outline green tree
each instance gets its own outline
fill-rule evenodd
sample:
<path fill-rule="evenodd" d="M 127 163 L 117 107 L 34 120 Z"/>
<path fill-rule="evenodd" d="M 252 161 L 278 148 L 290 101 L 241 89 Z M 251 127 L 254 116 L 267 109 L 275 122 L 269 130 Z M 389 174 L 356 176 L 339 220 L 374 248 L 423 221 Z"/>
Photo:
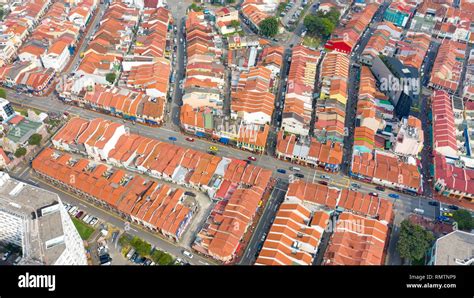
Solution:
<path fill-rule="evenodd" d="M 155 250 L 151 256 L 151 259 L 157 264 L 161 263 L 160 262 L 160 260 L 164 253 L 163 252 L 159 250 Z"/>
<path fill-rule="evenodd" d="M 472 217 L 470 212 L 466 210 L 461 209 L 453 212 L 453 217 L 454 221 L 458 223 L 458 229 L 468 231 L 474 229 L 474 221 Z"/>
<path fill-rule="evenodd" d="M 6 98 L 7 95 L 5 90 L 1 88 L 0 89 L 0 97 L 5 98 Z"/>
<path fill-rule="evenodd" d="M 111 84 L 113 84 L 114 83 L 116 78 L 116 74 L 114 73 L 107 73 L 106 76 L 106 80 Z"/>
<path fill-rule="evenodd" d="M 284 11 L 287 4 L 286 2 L 281 2 L 278 7 L 277 12 L 278 10 L 278 14 L 279 14 Z"/>
<path fill-rule="evenodd" d="M 196 12 L 199 12 L 203 10 L 204 9 L 200 6 L 199 6 L 194 3 L 192 3 L 189 8 L 190 9 Z"/>
<path fill-rule="evenodd" d="M 238 29 L 240 26 L 240 22 L 237 20 L 232 20 L 230 24 L 231 27 L 235 28 L 235 30 L 239 30 Z"/>
<path fill-rule="evenodd" d="M 29 145 L 38 145 L 40 144 L 42 139 L 42 135 L 40 134 L 33 134 L 29 139 L 28 141 Z"/>
<path fill-rule="evenodd" d="M 137 253 L 143 256 L 148 256 L 151 252 L 151 244 L 137 237 L 134 237 L 131 241 L 130 243 L 135 249 Z"/>
<path fill-rule="evenodd" d="M 158 264 L 161 265 L 171 265 L 173 263 L 173 259 L 172 256 L 166 253 L 163 253 L 159 260 L 158 259 Z"/>
<path fill-rule="evenodd" d="M 259 27 L 261 34 L 268 37 L 272 37 L 275 36 L 278 32 L 278 21 L 276 17 L 269 17 L 265 19 L 259 24 Z"/>
<path fill-rule="evenodd" d="M 119 238 L 118 242 L 120 246 L 125 247 L 129 245 L 130 245 L 131 239 L 132 241 L 132 236 L 126 233 L 125 233 Z"/>
<path fill-rule="evenodd" d="M 397 245 L 397 249 L 401 257 L 408 260 L 412 261 L 421 260 L 425 255 L 434 240 L 434 236 L 431 232 L 427 231 L 419 225 L 413 224 L 407 220 L 403 220 L 400 227 L 400 232 L 399 239 Z"/>
<path fill-rule="evenodd" d="M 19 158 L 25 155 L 26 155 L 27 151 L 26 148 L 21 147 L 17 149 L 14 154 L 15 157 Z"/>

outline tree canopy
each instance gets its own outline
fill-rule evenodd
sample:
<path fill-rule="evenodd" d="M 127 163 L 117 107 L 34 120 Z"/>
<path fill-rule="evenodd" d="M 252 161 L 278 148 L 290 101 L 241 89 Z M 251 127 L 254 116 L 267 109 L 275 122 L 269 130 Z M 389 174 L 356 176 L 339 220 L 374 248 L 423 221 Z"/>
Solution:
<path fill-rule="evenodd" d="M 272 37 L 276 35 L 278 32 L 278 21 L 276 17 L 269 17 L 265 19 L 259 24 L 259 26 L 261 34 L 268 37 Z"/>
<path fill-rule="evenodd" d="M 146 256 L 150 254 L 151 252 L 151 244 L 137 237 L 134 237 L 130 242 L 130 244 L 134 247 L 136 251 L 139 255 Z"/>
<path fill-rule="evenodd" d="M 474 229 L 474 221 L 472 217 L 470 212 L 466 210 L 461 209 L 453 212 L 453 218 L 455 222 L 456 220 L 458 227 L 458 229 L 468 231 Z"/>
<path fill-rule="evenodd" d="M 107 73 L 106 76 L 106 80 L 111 84 L 113 84 L 114 83 L 116 78 L 116 74 L 114 73 Z"/>
<path fill-rule="evenodd" d="M 5 98 L 6 98 L 7 95 L 5 90 L 1 88 L 0 89 L 0 97 Z"/>
<path fill-rule="evenodd" d="M 27 151 L 26 148 L 21 147 L 17 149 L 14 154 L 15 157 L 19 158 L 25 155 L 26 155 Z"/>
<path fill-rule="evenodd" d="M 401 222 L 399 239 L 397 245 L 397 249 L 401 257 L 408 260 L 413 261 L 420 260 L 424 257 L 431 245 L 434 240 L 434 236 L 431 232 L 427 231 L 419 225 L 413 224 L 409 220 L 404 220 Z"/>
<path fill-rule="evenodd" d="M 38 145 L 40 144 L 42 139 L 42 135 L 37 133 L 32 135 L 31 136 L 28 141 L 29 145 Z"/>
<path fill-rule="evenodd" d="M 325 39 L 329 37 L 336 27 L 337 23 L 339 19 L 340 15 L 339 11 L 335 9 L 331 9 L 330 11 L 326 13 L 319 11 L 315 14 L 306 16 L 304 19 L 304 24 L 307 29 L 309 34 L 313 35 L 318 36 Z"/>

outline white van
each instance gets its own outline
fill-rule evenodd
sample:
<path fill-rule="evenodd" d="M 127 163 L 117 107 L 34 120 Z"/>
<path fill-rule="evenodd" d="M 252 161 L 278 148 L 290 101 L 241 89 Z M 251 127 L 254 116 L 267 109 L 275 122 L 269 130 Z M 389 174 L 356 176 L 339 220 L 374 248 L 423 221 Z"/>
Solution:
<path fill-rule="evenodd" d="M 183 251 L 183 255 L 184 255 L 191 259 L 193 258 L 193 255 L 189 252 L 185 250 Z"/>
<path fill-rule="evenodd" d="M 424 214 L 424 210 L 423 209 L 415 208 L 414 211 L 414 213 L 422 215 Z"/>
<path fill-rule="evenodd" d="M 295 167 L 294 166 L 290 167 L 291 170 L 296 171 L 298 171 L 296 172 L 300 171 L 302 170 L 298 167 Z"/>

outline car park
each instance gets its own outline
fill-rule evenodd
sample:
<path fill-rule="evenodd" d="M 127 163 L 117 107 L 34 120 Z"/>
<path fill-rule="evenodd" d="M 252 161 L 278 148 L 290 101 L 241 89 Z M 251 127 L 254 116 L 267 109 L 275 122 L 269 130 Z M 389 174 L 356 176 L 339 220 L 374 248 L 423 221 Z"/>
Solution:
<path fill-rule="evenodd" d="M 184 255 L 189 258 L 192 259 L 193 257 L 193 253 L 192 255 L 189 251 L 185 250 L 183 251 L 183 255 Z"/>

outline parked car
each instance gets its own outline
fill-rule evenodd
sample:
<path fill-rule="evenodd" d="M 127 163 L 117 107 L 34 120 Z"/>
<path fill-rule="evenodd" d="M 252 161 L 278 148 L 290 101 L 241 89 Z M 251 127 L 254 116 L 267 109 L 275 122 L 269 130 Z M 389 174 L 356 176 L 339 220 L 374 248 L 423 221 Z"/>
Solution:
<path fill-rule="evenodd" d="M 299 178 L 304 178 L 304 175 L 299 173 L 296 173 L 293 175 Z"/>
<path fill-rule="evenodd" d="M 390 196 L 389 197 L 397 199 L 399 198 L 399 195 L 397 194 L 392 193 L 388 195 Z"/>
<path fill-rule="evenodd" d="M 112 233 L 112 243 L 115 243 L 116 240 L 119 234 L 119 233 L 120 232 L 116 231 Z"/>
<path fill-rule="evenodd" d="M 449 212 L 443 212 L 442 215 L 445 216 L 449 217 L 453 217 L 453 213 Z"/>
<path fill-rule="evenodd" d="M 376 186 L 376 190 L 383 191 L 385 191 L 385 188 L 381 186 Z"/>
<path fill-rule="evenodd" d="M 11 251 L 6 251 L 8 252 L 5 252 L 2 258 L 2 261 L 6 261 L 10 256 L 11 255 Z"/>
<path fill-rule="evenodd" d="M 13 264 L 15 264 L 15 265 L 19 263 L 22 259 L 22 256 L 18 256 L 14 261 Z"/>
<path fill-rule="evenodd" d="M 139 257 L 138 253 L 135 252 L 130 259 L 130 261 L 135 262 L 135 260 Z"/>
<path fill-rule="evenodd" d="M 255 161 L 256 161 L 256 157 L 252 156 L 250 156 L 249 155 L 248 160 Z"/>
<path fill-rule="evenodd" d="M 429 201 L 428 204 L 432 206 L 439 206 L 439 202 L 435 201 Z"/>
<path fill-rule="evenodd" d="M 188 137 L 184 140 L 191 142 L 194 142 L 194 138 Z"/>
<path fill-rule="evenodd" d="M 440 211 L 445 212 L 449 211 L 448 208 L 442 207 L 441 206 Z"/>
<path fill-rule="evenodd" d="M 72 206 L 68 211 L 72 216 L 73 214 L 77 209 L 77 207 L 76 206 Z"/>
<path fill-rule="evenodd" d="M 218 147 L 214 146 L 210 146 L 209 149 L 210 151 L 217 152 L 218 151 Z"/>
<path fill-rule="evenodd" d="M 287 173 L 286 172 L 286 170 L 282 169 L 277 169 L 277 172 L 283 174 Z"/>
<path fill-rule="evenodd" d="M 289 168 L 291 169 L 290 170 L 299 172 L 300 171 L 302 170 L 298 167 L 293 166 Z"/>
<path fill-rule="evenodd" d="M 132 247 L 128 253 L 127 253 L 126 257 L 127 259 L 131 259 L 131 258 L 135 253 L 135 249 L 133 248 Z"/>
<path fill-rule="evenodd" d="M 438 215 L 437 220 L 443 222 L 448 222 L 450 219 L 448 217 L 444 216 L 439 216 Z"/>
<path fill-rule="evenodd" d="M 320 180 L 322 181 L 319 181 L 319 184 L 326 185 L 327 187 L 328 183 L 327 181 Z"/>
<path fill-rule="evenodd" d="M 93 226 L 97 224 L 98 220 L 95 216 L 90 222 L 89 224 Z"/>
<path fill-rule="evenodd" d="M 193 258 L 193 254 L 192 254 L 188 251 L 187 250 L 183 250 L 182 254 L 183 252 L 183 256 L 184 255 L 191 259 Z"/>
<path fill-rule="evenodd" d="M 72 212 L 72 216 L 76 217 L 76 215 L 81 211 L 79 209 L 76 209 Z"/>
<path fill-rule="evenodd" d="M 374 192 L 370 192 L 369 195 L 376 197 L 378 197 L 378 193 Z"/>
<path fill-rule="evenodd" d="M 87 214 L 88 215 L 86 215 L 82 218 L 83 222 L 87 223 L 87 222 L 91 216 Z"/>
<path fill-rule="evenodd" d="M 84 215 L 84 211 L 78 211 L 78 212 L 75 217 L 78 219 L 79 219 Z"/>
<path fill-rule="evenodd" d="M 452 205 L 448 206 L 449 209 L 454 210 L 459 210 L 459 207 L 458 207 L 454 205 Z"/>
<path fill-rule="evenodd" d="M 329 176 L 325 175 L 321 175 L 320 178 L 329 180 L 331 178 Z"/>

